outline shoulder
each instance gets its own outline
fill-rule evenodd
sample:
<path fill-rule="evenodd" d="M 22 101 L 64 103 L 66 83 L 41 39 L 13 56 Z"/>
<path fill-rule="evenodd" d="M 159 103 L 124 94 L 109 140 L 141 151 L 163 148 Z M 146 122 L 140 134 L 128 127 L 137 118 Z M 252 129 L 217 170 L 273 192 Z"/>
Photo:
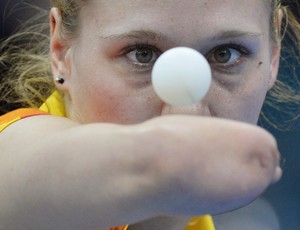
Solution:
<path fill-rule="evenodd" d="M 30 108 L 22 108 L 20 109 L 14 110 L 5 114 L 1 116 L 0 117 L 0 132 L 15 122 L 28 117 L 39 115 L 42 115 L 49 114 L 38 109 Z"/>
<path fill-rule="evenodd" d="M 68 128 L 79 125 L 78 124 L 65 117 L 55 116 L 37 109 L 19 109 L 8 113 L 0 117 L 0 148 L 14 146 L 18 145 L 31 143 L 35 143 L 36 140 Z"/>

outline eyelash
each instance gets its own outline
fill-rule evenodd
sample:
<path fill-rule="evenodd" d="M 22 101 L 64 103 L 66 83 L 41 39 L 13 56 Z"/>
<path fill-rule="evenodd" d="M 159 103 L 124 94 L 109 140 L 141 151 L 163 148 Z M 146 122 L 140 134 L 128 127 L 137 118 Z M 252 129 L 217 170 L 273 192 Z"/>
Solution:
<path fill-rule="evenodd" d="M 218 71 L 231 73 L 230 72 L 230 68 L 231 69 L 237 66 L 247 58 L 251 57 L 253 53 L 251 50 L 247 49 L 244 45 L 231 42 L 220 45 L 217 46 L 211 50 L 205 55 L 209 63 L 212 67 L 212 68 L 216 68 Z M 212 57 L 216 51 L 223 49 L 223 48 L 232 49 L 240 53 L 240 56 L 237 61 L 235 61 L 231 63 L 219 63 L 217 62 L 213 63 L 210 59 L 211 55 Z M 122 52 L 122 55 L 125 56 L 136 50 L 143 49 L 148 49 L 153 51 L 157 57 L 156 60 L 163 52 L 154 45 L 149 44 L 151 43 L 145 42 L 135 42 L 134 45 L 130 44 L 127 45 Z M 127 57 L 126 56 L 128 63 L 129 63 L 135 67 L 133 68 L 137 71 L 141 71 L 142 72 L 151 70 L 155 61 L 150 63 L 145 63 L 133 62 Z"/>
<path fill-rule="evenodd" d="M 136 50 L 143 49 L 148 49 L 153 51 L 157 56 L 156 60 L 152 63 L 138 63 L 140 62 L 133 63 L 127 56 L 127 62 L 135 67 L 137 71 L 146 71 L 151 70 L 154 64 L 154 63 L 157 59 L 162 53 L 163 52 L 154 45 L 149 44 L 151 43 L 145 42 L 135 42 L 134 45 L 130 44 L 129 44 L 124 48 L 122 52 L 122 56 L 127 55 L 132 52 Z"/>
<path fill-rule="evenodd" d="M 243 45 L 239 43 L 228 42 L 230 43 L 224 43 L 226 44 L 219 45 L 212 50 L 214 50 L 221 49 L 219 48 L 227 47 L 232 48 L 237 50 L 242 53 L 240 54 L 247 55 L 251 55 L 252 53 L 252 51 L 248 49 Z"/>
<path fill-rule="evenodd" d="M 253 52 L 246 48 L 244 48 L 246 47 L 240 44 L 228 43 L 227 44 L 223 44 L 218 46 L 213 49 L 214 50 L 209 51 L 207 56 L 209 56 L 213 54 L 215 52 L 222 49 L 222 48 L 233 49 L 234 49 L 234 50 L 239 52 L 241 56 L 247 57 L 252 55 L 253 53 Z"/>

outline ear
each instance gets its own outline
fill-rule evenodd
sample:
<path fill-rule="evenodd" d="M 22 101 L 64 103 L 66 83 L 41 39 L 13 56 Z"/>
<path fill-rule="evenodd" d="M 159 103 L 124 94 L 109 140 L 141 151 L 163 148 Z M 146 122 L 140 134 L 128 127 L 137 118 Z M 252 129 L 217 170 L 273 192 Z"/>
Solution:
<path fill-rule="evenodd" d="M 51 66 L 53 75 L 53 79 L 58 89 L 64 92 L 68 92 L 70 81 L 71 54 L 71 50 L 69 45 L 67 41 L 62 37 L 61 26 L 61 16 L 60 12 L 58 8 L 52 8 L 50 12 L 50 52 Z M 63 78 L 64 80 L 63 84 L 59 83 L 56 79 L 58 78 Z"/>
<path fill-rule="evenodd" d="M 275 25 L 275 29 L 276 29 L 275 33 L 276 33 L 275 41 L 272 42 L 271 52 L 272 58 L 270 69 L 270 75 L 269 86 L 268 84 L 269 90 L 273 86 L 277 78 L 280 63 L 281 45 L 281 26 L 283 15 L 283 13 L 281 9 L 278 9 L 275 16 L 275 22 L 274 20 Z"/>

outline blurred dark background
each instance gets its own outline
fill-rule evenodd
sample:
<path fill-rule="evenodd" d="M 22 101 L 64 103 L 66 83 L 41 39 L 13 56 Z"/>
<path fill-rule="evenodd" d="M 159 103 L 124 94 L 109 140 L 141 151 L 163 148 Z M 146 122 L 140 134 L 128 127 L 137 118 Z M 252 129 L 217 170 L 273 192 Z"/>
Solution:
<path fill-rule="evenodd" d="M 271 187 L 265 192 L 264 196 L 272 205 L 278 214 L 280 221 L 282 230 L 300 230 L 300 124 L 300 120 L 297 125 L 296 122 L 289 130 L 281 131 L 271 126 L 264 122 L 260 122 L 260 125 L 269 130 L 277 138 L 282 157 L 282 164 L 284 172 L 282 180 L 277 184 Z M 50 9 L 50 0 L 29 0 L 25 1 L 9 0 L 0 0 L 0 39 L 8 36 L 23 22 L 33 17 L 41 11 Z M 300 11 L 298 6 L 294 4 L 292 8 L 298 16 Z M 273 116 L 283 117 L 279 112 L 274 111 Z M 299 75 L 298 74 L 300 80 L 300 73 L 299 66 L 297 66 Z M 286 2 L 290 3 L 297 1 L 291 0 Z"/>
<path fill-rule="evenodd" d="M 19 27 L 22 22 L 26 21 L 40 13 L 41 11 L 50 9 L 51 3 L 50 5 L 50 0 L 0 0 L 0 39 L 8 36 L 12 33 Z"/>

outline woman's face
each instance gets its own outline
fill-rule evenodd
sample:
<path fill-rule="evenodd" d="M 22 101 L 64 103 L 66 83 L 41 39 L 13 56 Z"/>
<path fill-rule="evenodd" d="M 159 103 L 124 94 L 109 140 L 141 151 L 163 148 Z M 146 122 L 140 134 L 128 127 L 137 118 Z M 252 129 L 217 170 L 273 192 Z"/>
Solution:
<path fill-rule="evenodd" d="M 65 78 L 65 84 L 61 86 L 68 96 L 67 107 L 69 117 L 82 123 L 96 122 L 135 123 L 144 121 L 153 117 L 169 114 L 190 114 L 204 116 L 214 116 L 243 121 L 251 123 L 256 123 L 267 90 L 272 86 L 277 74 L 279 47 L 270 39 L 270 10 L 262 0 L 157 0 L 150 1 L 142 0 L 130 0 L 122 1 L 118 0 L 102 1 L 91 1 L 81 9 L 81 28 L 78 36 L 72 43 L 70 48 L 61 52 L 58 56 L 62 57 L 54 66 L 55 71 L 61 73 Z M 211 66 L 213 75 L 213 83 L 206 97 L 200 102 L 194 105 L 185 107 L 174 107 L 165 103 L 158 98 L 154 92 L 151 83 L 151 72 L 153 64 L 159 55 L 166 50 L 180 46 L 192 47 L 205 55 Z"/>

